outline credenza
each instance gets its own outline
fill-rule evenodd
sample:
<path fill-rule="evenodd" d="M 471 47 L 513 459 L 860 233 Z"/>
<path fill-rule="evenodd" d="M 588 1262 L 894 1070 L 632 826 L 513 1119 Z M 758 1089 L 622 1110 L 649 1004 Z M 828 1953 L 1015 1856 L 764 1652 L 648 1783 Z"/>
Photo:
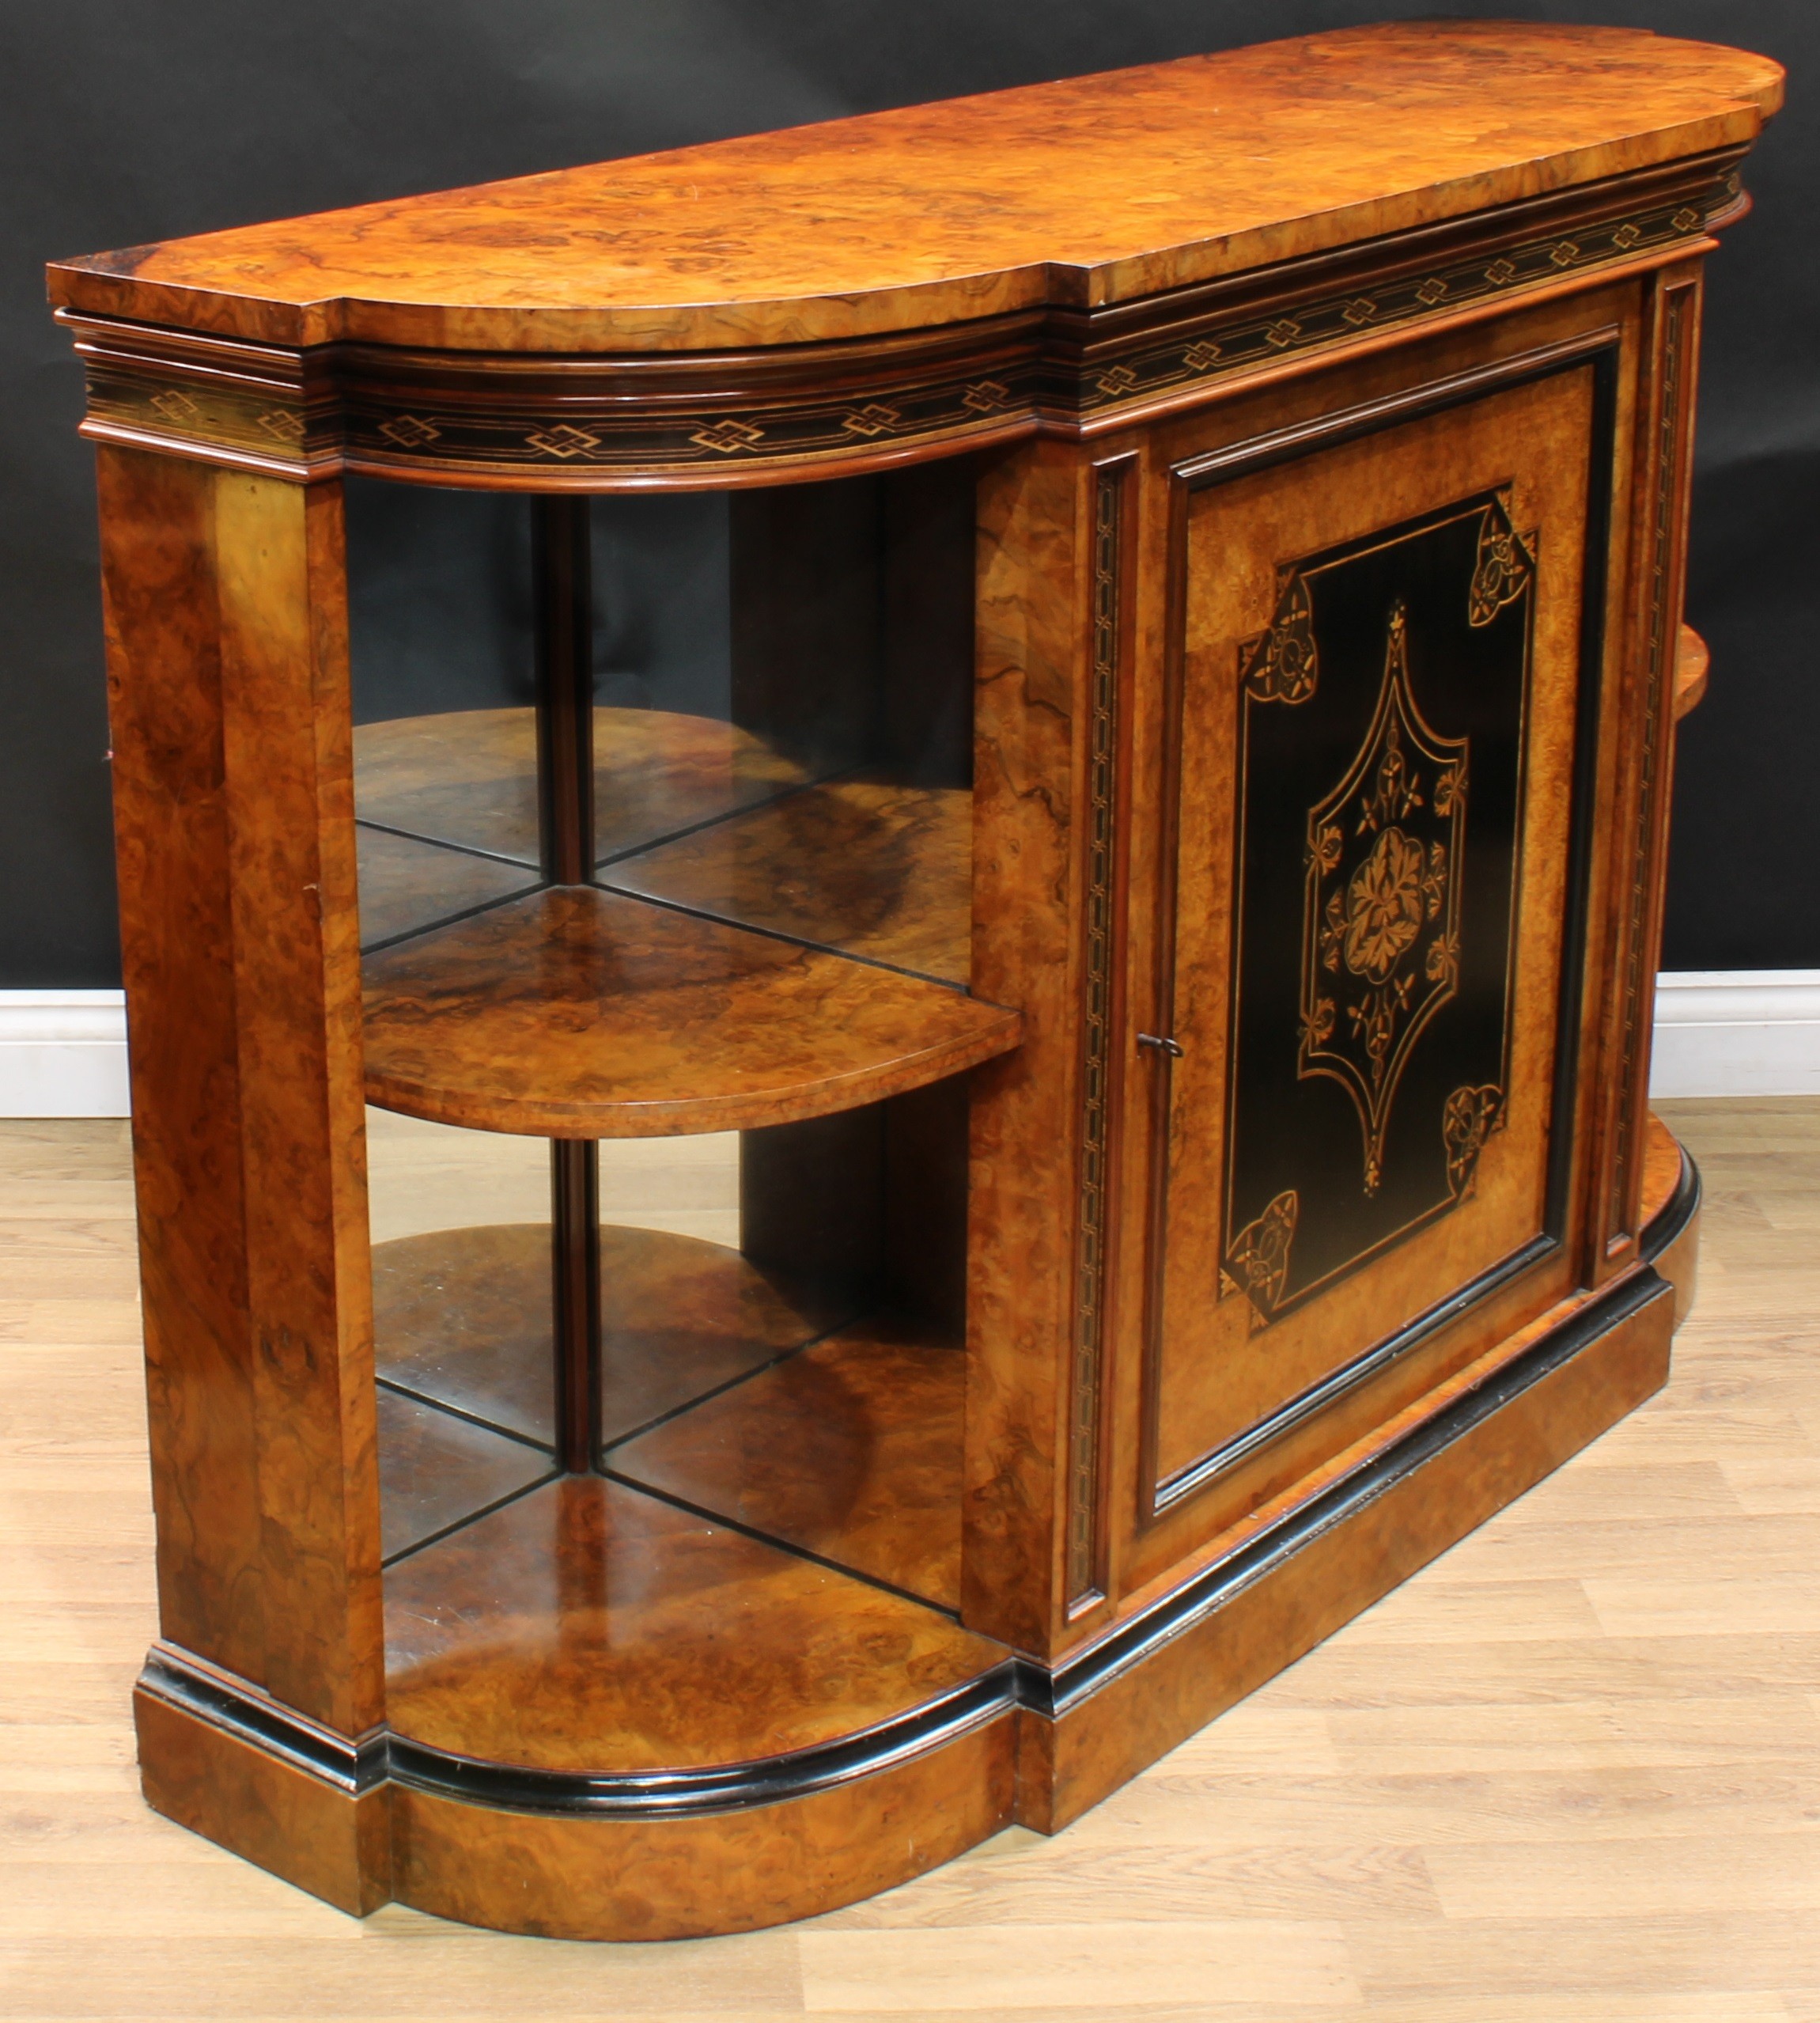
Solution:
<path fill-rule="evenodd" d="M 897 1885 L 1016 1823 L 1056 1832 L 1507 1504 L 1660 1386 L 1692 1279 L 1698 1180 L 1646 1102 L 1675 721 L 1706 675 L 1680 612 L 1703 269 L 1781 76 L 1767 59 L 1628 30 L 1439 21 L 1345 31 L 61 262 L 50 291 L 85 366 L 99 484 L 161 1627 L 135 1693 L 144 1790 L 168 1816 L 355 1914 L 391 1900 L 505 1930 L 607 1939 L 724 1933 L 801 1917 Z M 368 1105 L 488 1142 L 548 1141 L 548 1210 L 427 1207 L 403 1235 L 369 1220 Z M 656 1210 L 613 1160 L 683 1138 L 714 1151 L 725 1241 Z M 452 670 L 495 619 L 500 681 L 484 693 Z M 437 548 L 480 514 L 497 535 L 486 567 Z M 437 648 L 407 645 L 413 583 Z"/>

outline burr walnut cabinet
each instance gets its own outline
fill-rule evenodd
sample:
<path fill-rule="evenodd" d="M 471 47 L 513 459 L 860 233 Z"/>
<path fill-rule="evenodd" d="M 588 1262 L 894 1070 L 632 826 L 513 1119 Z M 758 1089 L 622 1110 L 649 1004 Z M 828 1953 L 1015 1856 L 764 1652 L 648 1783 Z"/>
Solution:
<path fill-rule="evenodd" d="M 1479 1523 L 1658 1387 L 1691 1273 L 1697 1180 L 1645 1104 L 1674 716 L 1705 678 L 1679 610 L 1702 271 L 1781 74 L 1765 59 L 1624 30 L 1440 21 L 1356 30 L 59 263 L 51 293 L 85 364 L 100 488 L 162 1627 L 136 1692 L 144 1789 L 160 1810 L 355 1913 L 394 1899 L 483 1926 L 586 1938 L 721 1933 L 801 1916 L 895 1885 L 1015 1822 L 1056 1831 Z M 547 1165 L 547 1205 L 369 1217 L 369 1105 Z M 657 1140 L 725 1160 L 713 1231 L 639 1195 Z M 496 624 L 494 688 L 460 673 Z"/>

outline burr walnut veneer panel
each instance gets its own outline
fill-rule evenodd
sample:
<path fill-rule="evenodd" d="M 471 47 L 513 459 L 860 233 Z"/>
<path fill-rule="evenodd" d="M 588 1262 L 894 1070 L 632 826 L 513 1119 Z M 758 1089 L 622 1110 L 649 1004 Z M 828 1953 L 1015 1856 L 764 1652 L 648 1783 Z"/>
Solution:
<path fill-rule="evenodd" d="M 819 1115 L 880 1099 L 966 1069 L 1018 1044 L 1020 1015 L 954 989 L 591 887 L 556 887 L 534 892 L 378 953 L 365 964 L 367 1095 L 375 1104 L 445 1123 L 575 1139 L 748 1127 Z"/>
<path fill-rule="evenodd" d="M 1548 1241 L 1564 930 L 1575 917 L 1567 887 L 1595 408 L 1594 367 L 1586 365 L 1189 494 L 1185 627 L 1169 1030 L 1186 1050 L 1167 1066 L 1167 1147 L 1152 1241 L 1164 1251 L 1156 1328 L 1156 1470 L 1160 1495 L 1210 1454 L 1440 1301 Z"/>

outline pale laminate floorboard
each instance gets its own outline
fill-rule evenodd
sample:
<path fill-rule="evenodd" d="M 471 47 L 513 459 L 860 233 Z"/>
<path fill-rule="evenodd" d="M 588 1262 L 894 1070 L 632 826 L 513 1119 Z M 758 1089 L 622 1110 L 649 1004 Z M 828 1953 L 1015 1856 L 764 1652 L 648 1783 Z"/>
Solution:
<path fill-rule="evenodd" d="M 921 1882 L 800 1927 L 722 1941 L 626 1949 L 551 1944 L 471 1932 L 392 1907 L 360 1926 L 149 1814 L 137 1797 L 126 1696 L 153 1620 L 125 1131 L 112 1123 L 0 1123 L 0 2017 L 136 2023 L 230 2016 L 248 2023 L 660 2017 L 669 2022 L 1024 2023 L 1048 2017 L 1114 2023 L 1366 2017 L 1400 2023 L 1820 2023 L 1820 1101 L 1717 1101 L 1666 1106 L 1701 1161 L 1709 1190 L 1702 1290 L 1665 1394 L 1358 1622 L 1052 1842 L 1016 1829 Z M 542 1214 L 543 1148 L 382 1120 L 374 1138 L 377 1233 Z M 736 1199 L 729 1141 L 613 1150 L 605 1213 L 726 1241 Z"/>

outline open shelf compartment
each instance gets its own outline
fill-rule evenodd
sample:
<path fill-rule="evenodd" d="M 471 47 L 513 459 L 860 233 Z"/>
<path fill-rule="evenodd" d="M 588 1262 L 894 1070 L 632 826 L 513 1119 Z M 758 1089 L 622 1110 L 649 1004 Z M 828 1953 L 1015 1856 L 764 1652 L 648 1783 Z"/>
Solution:
<path fill-rule="evenodd" d="M 968 1072 L 1019 1044 L 1020 1014 L 972 997 L 972 478 L 962 468 L 892 484 L 808 487 L 726 505 L 729 608 L 724 667 L 653 672 L 638 707 L 619 699 L 586 585 L 604 536 L 585 502 L 545 500 L 532 507 L 536 703 L 369 715 L 355 732 L 368 1096 L 392 1117 L 374 1139 L 376 1199 L 392 1189 L 373 1254 L 390 1728 L 422 1774 L 464 1789 L 475 1775 L 672 1781 L 894 1734 L 910 1750 L 1010 1657 L 961 1626 Z M 628 1210 L 626 1174 L 656 1173 L 672 1137 L 721 1161 L 729 1203 L 712 1239 Z M 458 1218 L 459 1191 L 388 1173 L 381 1137 L 414 1134 L 426 1159 L 470 1166 L 480 1212 Z M 536 1199 L 532 1137 L 550 1138 L 547 1216 Z"/>

